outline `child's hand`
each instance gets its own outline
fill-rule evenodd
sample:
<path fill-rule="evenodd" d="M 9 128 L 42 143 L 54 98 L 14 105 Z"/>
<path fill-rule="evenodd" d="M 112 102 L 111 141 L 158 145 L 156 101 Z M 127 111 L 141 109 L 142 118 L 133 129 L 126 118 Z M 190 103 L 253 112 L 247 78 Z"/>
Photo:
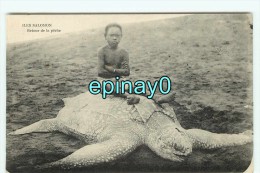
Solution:
<path fill-rule="evenodd" d="M 124 69 L 128 69 L 128 65 L 126 61 L 125 61 L 121 63 L 122 68 Z"/>
<path fill-rule="evenodd" d="M 114 72 L 114 67 L 113 66 L 105 65 L 105 69 L 110 72 Z"/>

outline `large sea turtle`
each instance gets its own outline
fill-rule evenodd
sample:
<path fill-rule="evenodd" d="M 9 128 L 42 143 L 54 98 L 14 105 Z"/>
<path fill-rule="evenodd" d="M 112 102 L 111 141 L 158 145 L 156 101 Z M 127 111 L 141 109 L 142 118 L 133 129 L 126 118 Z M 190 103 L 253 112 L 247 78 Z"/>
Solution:
<path fill-rule="evenodd" d="M 45 164 L 45 167 L 59 166 L 64 168 L 83 167 L 96 164 L 113 161 L 126 155 L 134 150 L 141 145 L 147 145 L 150 149 L 163 158 L 175 161 L 181 161 L 195 148 L 211 149 L 223 147 L 241 145 L 252 142 L 252 135 L 248 132 L 237 134 L 219 134 L 197 129 L 185 129 L 181 127 L 172 108 L 168 104 L 156 105 L 154 101 L 140 95 L 140 103 L 133 105 L 128 105 L 126 99 L 118 97 L 110 96 L 106 99 L 102 99 L 100 95 L 93 95 L 87 92 L 72 98 L 64 99 L 65 107 L 61 109 L 56 118 L 42 120 L 33 124 L 10 133 L 16 135 L 37 132 L 46 132 L 59 131 L 76 137 L 87 142 L 87 145 L 62 159 L 51 163 Z"/>

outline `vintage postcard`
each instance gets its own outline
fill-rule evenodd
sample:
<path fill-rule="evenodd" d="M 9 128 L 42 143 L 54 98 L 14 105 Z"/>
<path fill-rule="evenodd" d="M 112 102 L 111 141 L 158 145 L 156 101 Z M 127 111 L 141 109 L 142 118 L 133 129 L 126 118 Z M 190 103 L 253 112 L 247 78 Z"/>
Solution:
<path fill-rule="evenodd" d="M 6 170 L 11 173 L 65 172 L 245 172 L 253 160 L 253 31 L 252 13 L 207 13 L 171 14 L 167 13 L 147 14 L 104 14 L 6 14 L 7 49 L 6 54 L 7 95 L 6 102 Z"/>

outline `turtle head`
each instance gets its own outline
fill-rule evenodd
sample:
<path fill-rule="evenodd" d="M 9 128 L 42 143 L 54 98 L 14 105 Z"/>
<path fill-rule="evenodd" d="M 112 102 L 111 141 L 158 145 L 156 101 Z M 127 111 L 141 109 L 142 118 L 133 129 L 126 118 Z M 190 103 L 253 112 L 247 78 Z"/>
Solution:
<path fill-rule="evenodd" d="M 190 140 L 186 134 L 184 129 L 180 127 L 173 127 L 171 126 L 150 134 L 148 138 L 148 146 L 155 152 L 162 157 L 173 161 L 183 161 L 184 157 L 191 153 L 192 149 L 192 144 Z"/>

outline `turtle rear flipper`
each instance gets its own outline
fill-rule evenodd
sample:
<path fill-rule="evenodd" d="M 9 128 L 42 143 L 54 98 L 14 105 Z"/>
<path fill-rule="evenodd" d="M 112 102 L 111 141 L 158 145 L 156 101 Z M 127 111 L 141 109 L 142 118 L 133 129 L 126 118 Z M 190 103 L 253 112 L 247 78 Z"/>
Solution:
<path fill-rule="evenodd" d="M 243 133 L 235 134 L 222 134 L 214 133 L 199 129 L 190 129 L 186 131 L 186 132 L 192 141 L 193 143 L 193 147 L 195 148 L 212 149 L 226 147 L 231 146 L 235 146 L 242 145 L 253 142 L 253 140 L 252 131 L 249 130 Z"/>
<path fill-rule="evenodd" d="M 57 129 L 57 123 L 56 119 L 44 119 L 46 120 L 41 120 L 37 122 L 23 128 L 17 130 L 13 132 L 9 133 L 9 135 L 18 135 L 30 133 L 37 132 L 49 132 L 56 131 Z"/>

